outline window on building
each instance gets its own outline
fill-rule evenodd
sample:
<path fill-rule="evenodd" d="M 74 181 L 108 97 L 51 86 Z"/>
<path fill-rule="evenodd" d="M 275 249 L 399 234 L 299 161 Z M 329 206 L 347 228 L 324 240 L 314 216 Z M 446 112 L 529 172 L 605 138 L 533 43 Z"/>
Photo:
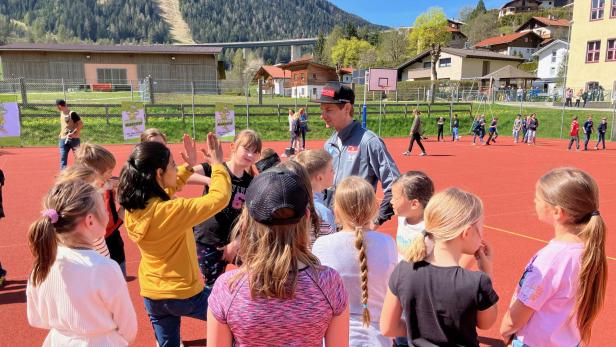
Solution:
<path fill-rule="evenodd" d="M 609 39 L 607 42 L 607 47 L 606 60 L 609 61 L 616 61 L 616 39 Z"/>
<path fill-rule="evenodd" d="M 610 18 L 616 18 L 616 0 L 611 0 L 611 5 Z"/>
<path fill-rule="evenodd" d="M 443 59 L 439 59 L 439 67 L 447 67 L 451 66 L 451 58 L 441 58 Z"/>
<path fill-rule="evenodd" d="M 556 75 L 556 67 L 552 66 L 550 69 L 550 77 L 555 77 Z"/>
<path fill-rule="evenodd" d="M 317 89 L 315 88 L 314 87 L 312 91 L 314 92 L 312 93 L 316 98 L 317 94 Z"/>
<path fill-rule="evenodd" d="M 603 19 L 604 13 L 604 8 L 605 0 L 591 0 L 591 14 L 590 19 L 593 20 L 598 20 Z M 614 0 L 612 0 L 613 3 Z"/>
<path fill-rule="evenodd" d="M 313 73 L 312 76 L 313 79 L 316 79 L 317 77 L 317 75 Z"/>
<path fill-rule="evenodd" d="M 557 58 L 557 52 L 556 50 L 552 50 L 551 55 L 551 61 L 552 63 L 556 62 Z"/>
<path fill-rule="evenodd" d="M 97 83 L 125 84 L 127 84 L 127 69 L 119 69 L 103 68 L 99 68 L 95 71 L 97 71 Z"/>
<path fill-rule="evenodd" d="M 587 43 L 586 63 L 592 63 L 597 62 L 599 61 L 600 49 L 600 41 L 591 41 Z"/>
<path fill-rule="evenodd" d="M 431 68 L 431 62 L 424 62 L 423 64 L 423 68 Z"/>

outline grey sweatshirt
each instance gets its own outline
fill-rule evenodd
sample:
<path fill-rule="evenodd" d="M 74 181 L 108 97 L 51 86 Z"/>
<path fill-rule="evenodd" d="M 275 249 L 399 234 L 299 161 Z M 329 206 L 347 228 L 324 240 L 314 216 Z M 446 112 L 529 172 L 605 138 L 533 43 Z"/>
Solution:
<path fill-rule="evenodd" d="M 334 132 L 324 145 L 324 149 L 332 155 L 334 172 L 334 186 L 327 193 L 326 202 L 331 207 L 333 200 L 333 192 L 338 183 L 348 176 L 356 175 L 366 179 L 376 190 L 378 181 L 380 180 L 384 194 L 377 223 L 381 224 L 390 219 L 393 214 L 393 209 L 390 202 L 392 197 L 391 187 L 395 179 L 401 175 L 382 139 L 373 132 L 362 128 L 360 123 L 354 121 L 339 132 Z"/>

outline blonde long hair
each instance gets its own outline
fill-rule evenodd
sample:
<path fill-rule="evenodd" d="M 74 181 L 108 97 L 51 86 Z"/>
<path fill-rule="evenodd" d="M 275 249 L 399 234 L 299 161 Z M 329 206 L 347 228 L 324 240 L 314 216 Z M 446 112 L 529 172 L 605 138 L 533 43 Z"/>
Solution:
<path fill-rule="evenodd" d="M 354 228 L 355 236 L 355 247 L 358 251 L 359 256 L 360 274 L 360 285 L 362 293 L 361 301 L 364 306 L 362 319 L 364 327 L 369 327 L 371 320 L 370 312 L 368 308 L 368 268 L 365 237 L 365 231 L 370 225 L 378 213 L 378 205 L 373 187 L 365 180 L 356 176 L 350 176 L 341 181 L 336 188 L 336 193 L 334 197 L 334 213 L 336 217 L 342 224 Z"/>
<path fill-rule="evenodd" d="M 319 260 L 311 252 L 309 248 L 308 227 L 309 223 L 306 215 L 297 224 L 287 225 L 268 226 L 255 221 L 250 215 L 245 205 L 232 234 L 239 239 L 238 259 L 242 262 L 237 275 L 231 278 L 230 287 L 234 289 L 242 277 L 248 276 L 251 298 L 272 298 L 285 299 L 294 297 L 297 284 L 298 266 L 300 262 L 312 268 L 317 268 L 320 264 Z M 276 211 L 283 213 L 287 211 Z"/>
<path fill-rule="evenodd" d="M 605 248 L 607 227 L 603 219 L 599 214 L 599 189 L 594 179 L 588 173 L 576 168 L 558 168 L 550 171 L 540 178 L 537 184 L 537 192 L 540 198 L 550 205 L 561 207 L 569 218 L 568 223 L 577 234 L 584 242 L 584 249 L 581 261 L 576 302 L 577 324 L 580 331 L 582 342 L 587 345 L 590 340 L 592 325 L 604 303 L 608 276 L 607 259 Z"/>
<path fill-rule="evenodd" d="M 57 214 L 57 221 L 48 216 L 41 216 L 30 225 L 28 232 L 28 243 L 34 259 L 31 280 L 34 286 L 40 285 L 46 278 L 56 258 L 58 238 L 68 234 L 74 231 L 80 219 L 91 213 L 102 221 L 106 216 L 101 216 L 97 207 L 97 199 L 101 199 L 100 194 L 92 185 L 78 179 L 59 182 L 51 188 L 43 200 L 43 208 L 47 211 L 53 210 L 53 214 Z"/>
<path fill-rule="evenodd" d="M 407 257 L 410 262 L 416 262 L 424 260 L 430 254 L 428 246 L 432 240 L 447 241 L 457 238 L 467 227 L 479 222 L 483 214 L 483 206 L 482 202 L 478 197 L 471 193 L 452 187 L 438 193 L 433 196 L 429 201 L 424 211 L 424 218 L 426 231 L 426 235 L 414 239 L 409 250 Z"/>

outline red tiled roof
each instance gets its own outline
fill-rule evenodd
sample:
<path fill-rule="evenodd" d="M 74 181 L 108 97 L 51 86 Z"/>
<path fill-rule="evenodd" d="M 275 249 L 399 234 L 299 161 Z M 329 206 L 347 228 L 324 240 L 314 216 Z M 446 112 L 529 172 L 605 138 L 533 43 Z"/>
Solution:
<path fill-rule="evenodd" d="M 490 37 L 474 45 L 474 47 L 484 47 L 502 44 L 511 42 L 526 35 L 537 35 L 533 32 L 530 31 L 526 32 L 518 32 L 506 35 Z"/>
<path fill-rule="evenodd" d="M 262 68 L 266 72 L 274 79 L 291 78 L 291 74 L 289 70 L 284 70 L 277 66 L 267 65 L 263 65 Z"/>
<path fill-rule="evenodd" d="M 568 20 L 564 19 L 551 19 L 544 17 L 531 17 L 534 19 L 546 25 L 547 26 L 562 26 L 567 27 L 571 24 Z"/>
<path fill-rule="evenodd" d="M 349 67 L 345 68 L 341 68 L 341 72 L 344 74 L 352 74 L 353 72 L 353 68 Z"/>

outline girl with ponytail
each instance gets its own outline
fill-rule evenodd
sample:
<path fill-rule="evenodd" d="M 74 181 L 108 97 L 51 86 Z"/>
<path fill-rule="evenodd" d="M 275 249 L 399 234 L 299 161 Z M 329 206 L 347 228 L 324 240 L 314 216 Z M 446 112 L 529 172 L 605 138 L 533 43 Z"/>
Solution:
<path fill-rule="evenodd" d="M 334 199 L 334 212 L 337 222 L 342 225 L 342 231 L 332 234 L 319 237 L 313 247 L 313 251 L 322 264 L 333 268 L 341 275 L 346 289 L 349 294 L 350 317 L 349 346 L 379 346 L 388 347 L 392 345 L 392 339 L 382 335 L 378 326 L 378 321 L 387 289 L 387 281 L 397 262 L 396 244 L 391 236 L 371 230 L 372 222 L 377 217 L 379 208 L 373 187 L 365 180 L 356 176 L 350 176 L 342 181 L 337 187 Z"/>
<path fill-rule="evenodd" d="M 592 325 L 603 305 L 606 292 L 607 276 L 607 259 L 605 248 L 607 228 L 599 212 L 599 192 L 597 184 L 589 174 L 576 168 L 558 168 L 547 173 L 537 182 L 535 197 L 535 209 L 540 221 L 554 227 L 554 238 L 532 258 L 519 282 L 510 307 L 503 319 L 501 326 L 501 333 L 506 341 L 511 341 L 513 346 L 589 346 Z"/>
<path fill-rule="evenodd" d="M 492 273 L 491 248 L 482 238 L 483 222 L 483 206 L 481 200 L 471 193 L 455 188 L 450 188 L 434 195 L 428 203 L 424 211 L 425 230 L 422 237 L 415 238 L 408 252 L 408 261 L 404 260 L 397 265 L 389 280 L 389 285 L 380 320 L 380 329 L 385 336 L 406 336 L 415 345 L 427 345 L 426 342 L 440 346 L 479 346 L 476 328 L 484 330 L 489 329 L 496 320 L 498 295 L 494 291 L 490 277 Z M 460 259 L 465 255 L 475 255 L 480 271 L 470 271 L 460 266 Z"/>
<path fill-rule="evenodd" d="M 126 346 L 135 340 L 137 329 L 136 316 L 122 272 L 116 262 L 101 255 L 92 249 L 93 241 L 104 236 L 108 218 L 102 196 L 93 186 L 81 180 L 64 180 L 53 187 L 44 199 L 44 209 L 40 218 L 30 226 L 28 233 L 28 241 L 34 260 L 33 269 L 27 285 L 27 313 L 29 324 L 35 327 L 51 330 L 42 346 L 65 346 L 72 345 L 105 346 Z"/>

